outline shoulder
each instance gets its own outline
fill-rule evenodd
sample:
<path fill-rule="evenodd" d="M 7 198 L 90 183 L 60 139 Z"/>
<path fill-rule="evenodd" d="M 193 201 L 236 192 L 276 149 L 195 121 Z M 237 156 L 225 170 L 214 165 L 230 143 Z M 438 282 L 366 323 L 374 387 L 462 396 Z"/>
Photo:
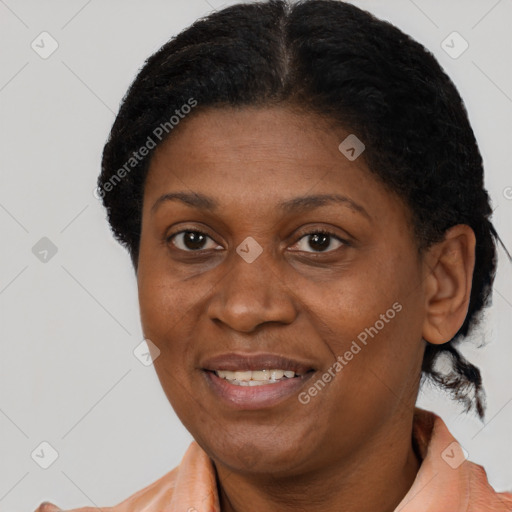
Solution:
<path fill-rule="evenodd" d="M 163 506 L 164 503 L 168 503 L 172 497 L 174 489 L 179 466 L 173 469 L 154 482 L 133 494 L 123 501 L 114 506 L 108 507 L 101 507 L 102 512 L 132 512 L 136 510 L 144 510 L 149 506 L 156 507 Z M 34 512 L 58 512 L 63 510 L 53 503 L 47 502 L 42 502 Z M 83 507 L 81 508 L 75 508 L 71 510 L 66 510 L 66 512 L 98 512 L 98 507 Z"/>
<path fill-rule="evenodd" d="M 46 501 L 41 503 L 35 512 L 63 512 L 63 510 L 56 505 L 50 502 Z M 95 507 L 85 507 L 66 511 L 67 512 L 96 512 L 99 510 Z M 102 507 L 103 512 L 108 512 L 112 511 L 112 507 Z"/>
<path fill-rule="evenodd" d="M 176 510 L 183 508 L 183 500 L 199 496 L 202 501 L 205 495 L 210 496 L 210 509 L 219 510 L 218 503 L 215 493 L 216 486 L 215 473 L 209 457 L 196 442 L 192 441 L 181 460 L 180 464 L 154 482 L 133 494 L 123 501 L 112 507 L 101 507 L 102 512 L 130 512 L 146 510 L 163 510 L 168 508 L 171 502 Z M 63 510 L 49 502 L 43 502 L 35 512 L 57 512 Z M 99 507 L 90 507 L 76 508 L 65 512 L 97 512 Z M 179 489 L 173 499 L 175 488 Z"/>
<path fill-rule="evenodd" d="M 441 418 L 432 412 L 416 408 L 414 418 L 413 439 L 421 457 L 421 464 L 413 485 L 397 509 L 403 512 L 426 512 L 432 510 L 475 512 L 512 512 L 512 494 L 508 492 L 496 492 L 489 482 L 485 469 L 480 465 L 467 459 L 467 455 Z"/>
<path fill-rule="evenodd" d="M 496 492 L 489 482 L 484 467 L 478 464 L 468 461 L 470 475 L 469 479 L 471 492 L 471 497 L 468 512 L 478 512 L 482 511 L 497 512 L 499 511 L 508 512 L 512 511 L 512 492 Z"/>

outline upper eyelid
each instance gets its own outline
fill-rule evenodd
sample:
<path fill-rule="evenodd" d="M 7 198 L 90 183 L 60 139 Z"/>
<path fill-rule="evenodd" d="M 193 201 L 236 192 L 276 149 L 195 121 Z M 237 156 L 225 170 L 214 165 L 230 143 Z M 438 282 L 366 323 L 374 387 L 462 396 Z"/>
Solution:
<path fill-rule="evenodd" d="M 200 230 L 194 229 L 181 229 L 181 230 L 171 234 L 165 236 L 165 241 L 168 243 L 172 243 L 172 239 L 181 234 L 188 232 L 200 233 L 200 234 L 204 235 L 217 244 L 220 245 L 212 236 L 205 232 Z M 190 250 L 191 251 L 186 251 L 182 249 L 176 248 L 184 252 L 196 252 L 196 253 L 207 250 L 212 250 L 210 249 L 199 249 L 194 251 Z"/>
<path fill-rule="evenodd" d="M 301 240 L 305 237 L 314 234 L 320 233 L 326 234 L 340 242 L 344 246 L 351 245 L 349 241 L 341 237 L 332 231 L 323 229 L 313 229 L 303 233 L 299 235 L 297 239 L 293 245 L 295 245 Z M 334 252 L 334 250 L 330 251 L 324 251 L 326 252 L 318 251 L 312 251 L 311 254 L 323 254 L 327 253 Z"/>
<path fill-rule="evenodd" d="M 193 228 L 195 229 L 187 228 L 183 228 L 178 231 L 168 234 L 165 235 L 165 240 L 169 241 L 172 237 L 173 238 L 178 235 L 183 233 L 190 232 L 199 233 L 208 237 L 217 243 L 218 243 L 213 236 L 212 236 L 205 230 L 199 229 Z"/>
<path fill-rule="evenodd" d="M 293 245 L 297 244 L 301 239 L 309 235 L 315 234 L 322 233 L 326 234 L 334 238 L 340 242 L 345 245 L 349 245 L 349 241 L 341 237 L 335 233 L 331 230 L 324 228 L 311 228 L 307 231 L 303 232 L 297 236 L 297 238 Z M 208 237 L 216 243 L 220 245 L 209 233 L 200 229 L 193 229 L 185 228 L 166 236 L 165 239 L 169 242 L 175 237 L 180 234 L 184 233 L 189 232 L 199 233 Z M 195 251 L 184 251 L 187 252 L 199 252 L 206 249 L 200 249 Z"/>

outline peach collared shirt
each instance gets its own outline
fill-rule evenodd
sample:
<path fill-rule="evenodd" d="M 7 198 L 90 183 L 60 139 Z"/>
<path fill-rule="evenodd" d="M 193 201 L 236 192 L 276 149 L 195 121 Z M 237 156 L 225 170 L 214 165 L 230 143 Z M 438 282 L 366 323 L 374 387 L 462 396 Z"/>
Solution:
<path fill-rule="evenodd" d="M 462 449 L 440 417 L 431 412 L 416 408 L 414 417 L 413 434 L 422 462 L 412 486 L 396 508 L 394 512 L 512 512 L 512 492 L 497 493 L 490 485 L 483 467 L 465 459 Z M 210 458 L 194 440 L 188 448 L 179 465 L 159 479 L 113 507 L 101 507 L 104 512 L 220 512 L 215 471 Z M 54 512 L 61 509 L 48 502 L 43 502 L 35 512 Z M 97 512 L 95 507 L 76 508 L 68 512 Z"/>

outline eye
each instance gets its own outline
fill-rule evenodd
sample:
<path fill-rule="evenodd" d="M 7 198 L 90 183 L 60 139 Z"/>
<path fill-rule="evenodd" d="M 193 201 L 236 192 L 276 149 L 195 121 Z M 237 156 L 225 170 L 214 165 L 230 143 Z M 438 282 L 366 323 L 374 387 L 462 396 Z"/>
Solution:
<path fill-rule="evenodd" d="M 213 239 L 203 232 L 195 230 L 184 230 L 171 235 L 166 239 L 168 243 L 171 242 L 179 249 L 184 251 L 191 252 L 203 250 L 215 249 L 218 245 Z M 210 247 L 206 246 L 209 239 L 214 244 Z"/>
<path fill-rule="evenodd" d="M 307 233 L 298 240 L 294 246 L 299 246 L 297 250 L 305 252 L 330 252 L 344 245 L 349 245 L 349 243 L 331 232 L 323 230 L 318 230 Z M 335 247 L 331 247 L 334 241 Z M 307 250 L 312 248 L 312 251 Z"/>

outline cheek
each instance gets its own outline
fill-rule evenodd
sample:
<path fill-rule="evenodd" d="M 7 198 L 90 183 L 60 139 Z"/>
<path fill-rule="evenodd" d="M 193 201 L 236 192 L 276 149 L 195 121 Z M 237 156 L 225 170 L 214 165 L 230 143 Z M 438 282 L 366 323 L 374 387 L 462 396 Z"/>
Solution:
<path fill-rule="evenodd" d="M 396 310 L 391 307 L 397 302 L 404 305 L 414 293 L 419 276 L 418 272 L 411 260 L 407 260 L 402 254 L 383 250 L 375 251 L 355 260 L 353 265 L 341 271 L 329 281 L 309 289 L 310 304 L 319 312 L 326 322 L 337 327 L 336 331 L 345 331 L 354 337 L 366 328 L 371 326 L 390 310 L 384 321 L 390 317 L 392 321 L 396 315 Z"/>
<path fill-rule="evenodd" d="M 155 344 L 161 352 L 154 362 L 154 368 L 160 381 L 163 390 L 172 406 L 181 418 L 186 418 L 191 402 L 198 400 L 190 384 L 190 376 L 194 369 L 190 351 L 194 344 L 189 335 L 194 329 L 194 306 L 198 299 L 197 291 L 183 283 L 176 283 L 175 279 L 159 267 L 151 265 L 146 267 L 141 266 L 138 275 L 138 288 L 141 322 L 144 336 Z"/>
<path fill-rule="evenodd" d="M 310 293 L 310 303 L 317 313 L 317 331 L 324 332 L 324 339 L 334 357 L 342 356 L 342 370 L 344 385 L 359 395 L 367 387 L 384 386 L 379 380 L 389 383 L 390 387 L 400 387 L 404 381 L 408 383 L 417 374 L 422 355 L 421 333 L 423 320 L 420 273 L 413 252 L 398 251 L 380 251 L 380 258 L 372 258 L 333 281 L 327 286 Z"/>
<path fill-rule="evenodd" d="M 138 296 L 142 329 L 145 337 L 150 339 L 160 350 L 162 359 L 167 360 L 171 354 L 174 359 L 175 354 L 184 354 L 185 338 L 184 333 L 190 317 L 191 308 L 198 299 L 193 286 L 186 286 L 182 283 L 177 283 L 167 270 L 153 261 L 153 264 L 147 265 L 143 264 L 139 266 L 138 277 Z"/>
<path fill-rule="evenodd" d="M 180 279 L 180 277 L 170 264 L 167 252 L 157 244 L 156 239 L 149 229 L 143 227 L 141 239 L 139 261 L 137 276 L 138 296 L 141 319 L 144 334 L 150 338 L 161 339 L 165 338 L 165 333 L 172 335 L 175 329 L 180 329 L 181 322 L 186 320 L 187 312 L 200 295 L 194 284 L 193 280 Z"/>

